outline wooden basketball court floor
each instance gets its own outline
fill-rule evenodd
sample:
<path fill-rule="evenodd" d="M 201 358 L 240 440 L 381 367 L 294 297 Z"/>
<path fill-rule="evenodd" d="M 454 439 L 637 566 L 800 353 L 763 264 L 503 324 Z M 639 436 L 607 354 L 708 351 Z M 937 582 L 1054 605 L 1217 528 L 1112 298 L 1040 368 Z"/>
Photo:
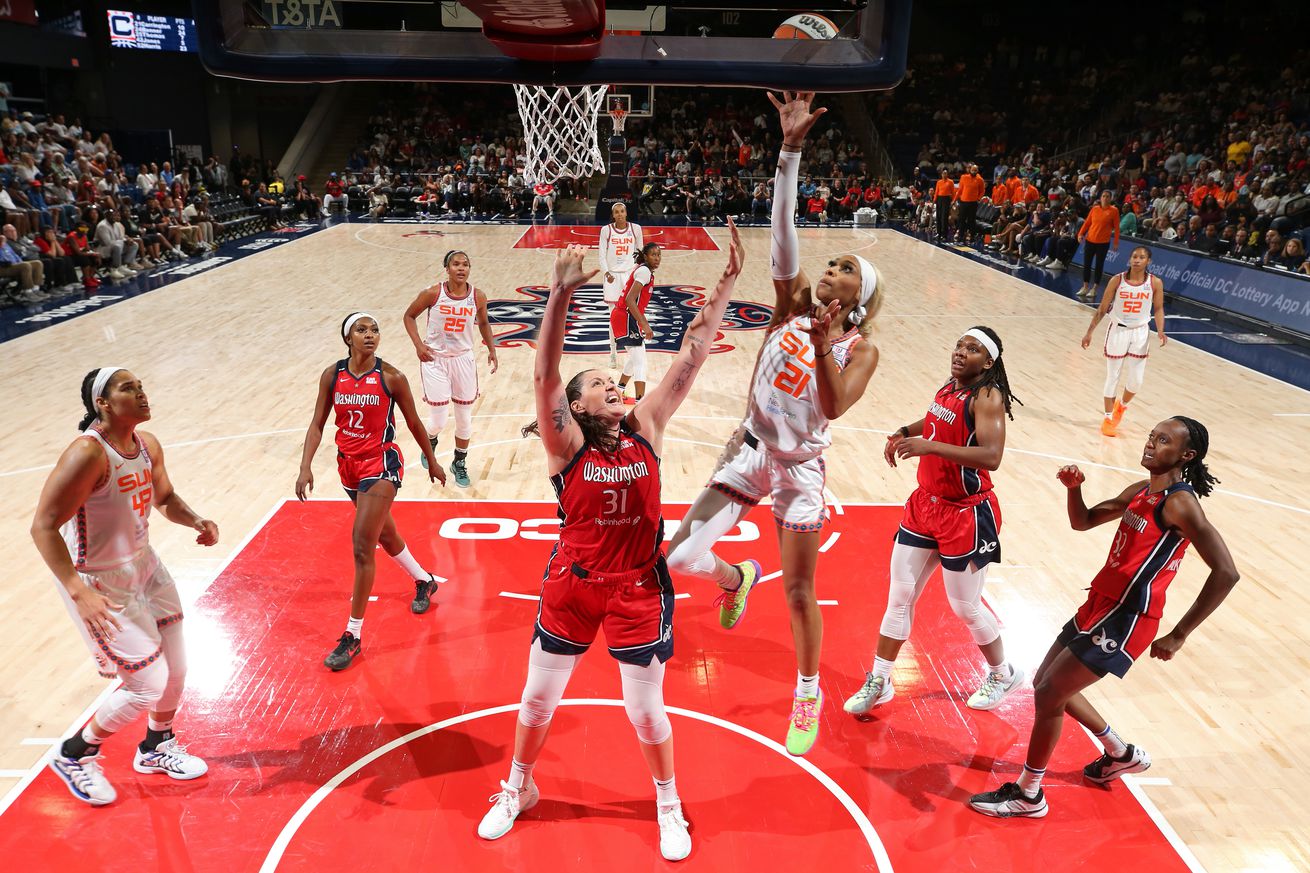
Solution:
<path fill-rule="evenodd" d="M 15 869 L 319 870 L 443 861 L 454 870 L 658 866 L 650 787 L 620 710 L 614 670 L 603 650 L 584 659 L 539 770 L 544 800 L 506 839 L 486 845 L 472 833 L 506 765 L 540 568 L 549 549 L 553 506 L 539 446 L 516 433 L 530 416 L 531 331 L 543 281 L 555 246 L 578 231 L 347 223 L 6 343 L 12 366 L 0 464 L 0 530 L 5 546 L 0 685 L 0 851 Z M 666 694 L 678 736 L 679 784 L 697 842 L 686 868 L 970 869 L 1071 869 L 1089 864 L 1127 869 L 1290 870 L 1310 868 L 1306 676 L 1307 596 L 1298 581 L 1308 565 L 1310 395 L 1177 342 L 1153 350 L 1143 390 L 1116 440 L 1098 433 L 1103 358 L 1079 347 L 1088 307 L 891 231 L 802 229 L 803 266 L 814 276 L 830 256 L 855 251 L 876 261 L 890 286 L 875 338 L 883 357 L 866 398 L 836 424 L 828 462 L 834 538 L 819 565 L 826 624 L 823 725 L 817 749 L 800 763 L 779 753 L 794 668 L 779 588 L 763 586 L 742 629 L 718 630 L 710 590 L 681 579 L 676 652 Z M 1071 532 L 1055 470 L 1065 462 L 1084 466 L 1088 500 L 1113 494 L 1138 476 L 1141 442 L 1152 423 L 1178 412 L 1203 420 L 1213 435 L 1209 463 L 1224 483 L 1204 507 L 1232 548 L 1243 582 L 1170 664 L 1148 660 L 1090 693 L 1119 733 L 1151 750 L 1154 768 L 1107 791 L 1082 784 L 1077 771 L 1096 751 L 1071 721 L 1053 763 L 1046 820 L 1002 823 L 971 814 L 962 799 L 1017 772 L 1030 723 L 1028 691 L 989 714 L 961 706 L 977 681 L 978 657 L 934 584 L 897 671 L 898 697 L 874 723 L 851 721 L 839 708 L 868 666 L 885 596 L 889 539 L 915 478 L 912 464 L 889 470 L 880 458 L 885 433 L 921 414 L 946 373 L 955 337 L 975 323 L 999 330 L 1013 387 L 1021 399 L 995 483 L 1004 509 L 1003 563 L 992 569 L 986 598 L 1003 622 L 1010 656 L 1030 673 L 1105 558 L 1111 531 Z M 97 678 L 26 532 L 41 484 L 80 416 L 77 386 L 90 367 L 123 364 L 144 378 L 178 492 L 222 527 L 222 543 L 209 551 L 157 516 L 152 539 L 187 598 L 191 676 L 178 728 L 212 768 L 198 783 L 159 784 L 130 771 L 131 729 L 105 746 L 106 770 L 121 800 L 97 811 L 76 803 L 40 765 L 52 742 L 86 717 L 107 685 Z M 501 372 L 482 372 L 468 490 L 430 487 L 412 466 L 396 513 L 417 554 L 450 580 L 427 617 L 409 615 L 405 579 L 383 561 L 361 660 L 338 676 L 320 666 L 349 608 L 348 508 L 337 491 L 330 447 L 318 454 L 316 502 L 289 503 L 318 372 L 342 353 L 337 329 L 346 312 L 367 308 L 382 322 L 382 354 L 416 379 L 418 369 L 399 316 L 451 247 L 471 253 L 474 283 L 498 301 Z M 663 467 L 670 520 L 697 494 L 741 411 L 760 332 L 757 307 L 740 308 L 670 432 Z M 655 329 L 677 327 L 722 269 L 725 229 L 668 235 Z M 738 299 L 771 303 L 766 229 L 750 228 Z M 724 551 L 778 566 L 767 511 L 757 511 Z M 1204 564 L 1192 554 L 1173 585 L 1165 626 L 1182 613 L 1204 580 Z M 604 365 L 603 357 L 567 355 L 564 368 Z M 593 332 L 580 325 L 573 348 L 595 348 Z"/>

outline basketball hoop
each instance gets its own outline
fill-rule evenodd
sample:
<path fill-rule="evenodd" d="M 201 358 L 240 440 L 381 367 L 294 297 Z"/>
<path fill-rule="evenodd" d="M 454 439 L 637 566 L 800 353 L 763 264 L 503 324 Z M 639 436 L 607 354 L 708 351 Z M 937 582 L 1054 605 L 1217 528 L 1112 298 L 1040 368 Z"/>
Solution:
<path fill-rule="evenodd" d="M 616 103 L 609 108 L 608 114 L 612 122 L 612 131 L 613 135 L 621 135 L 624 131 L 625 120 L 629 111 Z"/>
<path fill-rule="evenodd" d="M 597 142 L 598 118 L 608 89 L 608 85 L 590 85 L 571 88 L 552 86 L 545 87 L 514 84 L 514 88 L 524 129 L 524 174 L 529 184 L 537 182 L 553 183 L 563 177 L 587 179 L 606 166 Z"/>

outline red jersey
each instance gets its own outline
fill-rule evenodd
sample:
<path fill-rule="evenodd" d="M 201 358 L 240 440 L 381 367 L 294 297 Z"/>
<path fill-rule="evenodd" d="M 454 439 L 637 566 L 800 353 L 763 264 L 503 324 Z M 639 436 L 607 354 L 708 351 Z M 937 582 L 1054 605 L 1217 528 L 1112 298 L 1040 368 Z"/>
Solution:
<path fill-rule="evenodd" d="M 1179 491 L 1192 491 L 1191 485 L 1179 481 L 1160 492 L 1152 493 L 1146 485 L 1131 500 L 1123 515 L 1105 564 L 1092 581 L 1092 591 L 1150 618 L 1161 618 L 1163 610 L 1166 589 L 1176 574 L 1189 542 L 1180 532 L 1167 528 L 1163 520 L 1163 509 L 1168 496 Z"/>
<path fill-rule="evenodd" d="M 609 454 L 585 445 L 564 470 L 551 478 L 558 499 L 561 522 L 559 549 L 563 555 L 587 569 L 600 573 L 620 573 L 651 566 L 660 553 L 663 537 L 659 459 L 650 444 L 623 421 L 620 431 L 620 446 L 617 453 Z"/>
<path fill-rule="evenodd" d="M 626 300 L 629 293 L 634 287 L 639 288 L 639 295 L 637 301 L 637 308 L 641 313 L 645 313 L 650 300 L 654 284 L 653 273 L 650 268 L 642 264 L 633 269 L 629 276 L 622 295 L 620 305 L 625 305 L 621 302 Z"/>
<path fill-rule="evenodd" d="M 953 379 L 940 388 L 926 414 L 923 426 L 923 438 L 955 446 L 975 446 L 977 443 L 968 389 L 957 387 Z M 986 470 L 963 466 L 934 454 L 920 456 L 917 475 L 919 486 L 931 495 L 956 502 L 993 490 L 990 475 Z"/>
<path fill-rule="evenodd" d="M 381 359 L 375 359 L 375 368 L 357 377 L 349 369 L 349 358 L 337 362 L 337 370 L 332 389 L 336 428 L 336 441 L 339 454 L 349 458 L 371 458 L 381 456 L 386 449 L 398 449 L 395 443 L 394 401 L 384 382 Z"/>

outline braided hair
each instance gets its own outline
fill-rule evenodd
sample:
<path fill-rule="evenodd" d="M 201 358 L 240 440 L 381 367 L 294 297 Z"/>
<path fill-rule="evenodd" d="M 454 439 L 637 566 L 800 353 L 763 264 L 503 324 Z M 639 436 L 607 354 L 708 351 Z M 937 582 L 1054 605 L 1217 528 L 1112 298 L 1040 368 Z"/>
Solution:
<path fill-rule="evenodd" d="M 585 445 L 608 454 L 616 453 L 620 446 L 620 438 L 600 419 L 585 412 L 581 413 L 574 411 L 570 408 L 568 413 L 581 429 Z M 569 405 L 580 398 L 585 377 L 595 370 L 588 369 L 579 372 L 572 377 L 565 387 L 565 397 Z M 538 421 L 534 421 L 521 428 L 522 437 L 540 436 L 540 426 Z"/>
<path fill-rule="evenodd" d="M 85 414 L 78 427 L 79 432 L 84 431 L 100 417 L 95 405 L 96 398 L 92 396 L 95 378 L 99 370 L 93 369 L 85 375 L 81 387 L 80 395 Z M 108 382 L 104 388 L 108 389 Z M 100 396 L 104 396 L 103 391 Z"/>
<path fill-rule="evenodd" d="M 1213 490 L 1213 486 L 1221 482 L 1210 473 L 1204 459 L 1208 451 L 1209 438 L 1207 428 L 1196 420 L 1182 416 L 1173 416 L 1171 420 L 1179 421 L 1186 427 L 1188 434 L 1188 445 L 1195 453 L 1194 457 L 1183 464 L 1181 474 L 1184 481 L 1191 485 L 1198 498 L 1208 496 Z"/>
<path fill-rule="evenodd" d="M 647 266 L 648 253 L 652 251 L 661 249 L 660 244 L 653 242 L 648 242 L 634 255 L 635 264 L 639 266 Z"/>
<path fill-rule="evenodd" d="M 1013 421 L 1013 415 L 1011 410 L 1012 402 L 1024 405 L 1011 391 L 1003 359 L 1003 345 L 999 336 L 993 329 L 983 326 L 976 326 L 970 329 L 981 331 L 993 340 L 999 353 L 991 368 L 987 369 L 976 383 L 967 387 L 966 403 L 985 388 L 995 388 L 1001 395 L 1006 415 Z"/>

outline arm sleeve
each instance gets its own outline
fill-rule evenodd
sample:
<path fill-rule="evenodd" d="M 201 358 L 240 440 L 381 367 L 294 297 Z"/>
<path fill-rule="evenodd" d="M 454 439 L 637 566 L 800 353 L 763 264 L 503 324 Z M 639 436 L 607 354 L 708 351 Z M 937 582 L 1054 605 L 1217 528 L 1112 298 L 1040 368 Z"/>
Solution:
<path fill-rule="evenodd" d="M 635 242 L 635 251 L 641 251 L 644 247 L 644 240 L 643 231 L 640 225 L 631 222 L 631 226 L 633 230 Z"/>
<path fill-rule="evenodd" d="M 609 266 L 609 260 L 608 256 L 610 244 L 611 229 L 608 224 L 601 228 L 598 245 L 598 259 L 600 268 L 602 273 L 612 272 Z"/>
<path fill-rule="evenodd" d="M 771 262 L 772 278 L 785 281 L 795 278 L 799 272 L 799 243 L 794 224 L 797 195 L 797 182 L 800 153 L 783 151 L 779 154 L 778 168 L 775 176 L 774 199 L 771 226 Z"/>

